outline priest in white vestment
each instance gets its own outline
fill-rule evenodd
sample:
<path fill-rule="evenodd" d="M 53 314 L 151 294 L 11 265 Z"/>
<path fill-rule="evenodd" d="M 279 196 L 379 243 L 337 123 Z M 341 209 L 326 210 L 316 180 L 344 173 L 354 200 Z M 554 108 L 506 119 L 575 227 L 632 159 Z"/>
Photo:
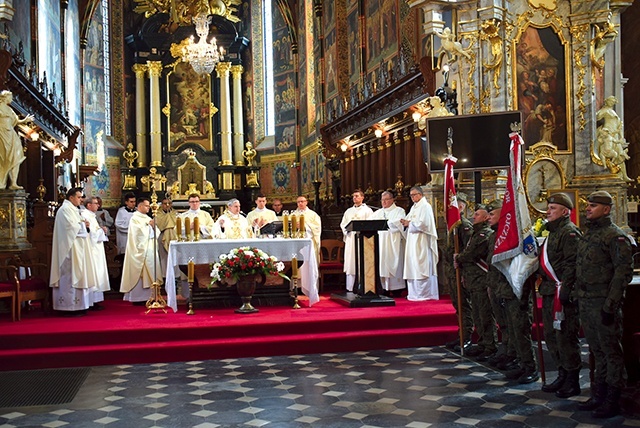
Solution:
<path fill-rule="evenodd" d="M 157 249 L 158 245 L 156 238 L 159 234 L 159 230 L 155 226 L 154 220 L 147 215 L 150 209 L 150 202 L 148 198 L 142 197 L 137 200 L 137 209 L 132 218 L 129 226 L 128 237 L 121 282 L 120 291 L 125 293 L 124 300 L 143 305 L 152 295 L 152 285 L 155 279 L 161 285 L 163 274 L 159 260 Z"/>
<path fill-rule="evenodd" d="M 227 209 L 216 221 L 212 229 L 212 237 L 220 239 L 246 239 L 253 238 L 253 231 L 246 217 L 243 216 L 240 212 L 241 209 L 239 200 L 234 198 L 227 202 Z"/>
<path fill-rule="evenodd" d="M 408 291 L 407 299 L 412 301 L 439 300 L 437 269 L 438 258 L 437 235 L 435 220 L 433 210 L 431 206 L 424 197 L 421 187 L 415 186 L 410 189 L 410 196 L 414 204 L 405 219 L 400 220 L 402 225 L 406 228 L 406 242 L 404 264 L 404 277 L 407 281 Z"/>
<path fill-rule="evenodd" d="M 267 224 L 278 220 L 275 212 L 267 208 L 266 207 L 267 200 L 265 194 L 258 194 L 255 201 L 257 207 L 247 215 L 247 220 L 249 224 L 253 227 L 254 231 L 258 230 Z"/>
<path fill-rule="evenodd" d="M 136 211 L 136 196 L 131 192 L 129 192 L 124 195 L 124 206 L 119 208 L 116 214 L 115 222 L 114 222 L 116 230 L 116 242 L 118 250 L 118 254 L 124 254 L 127 246 L 127 237 L 129 224 L 133 215 Z"/>
<path fill-rule="evenodd" d="M 72 188 L 67 192 L 65 201 L 56 213 L 53 234 L 50 280 L 50 287 L 52 287 L 53 306 L 54 310 L 63 311 L 69 314 L 82 315 L 93 303 L 93 290 L 89 285 L 87 266 L 87 233 L 88 222 L 83 219 L 78 208 L 82 201 L 82 188 Z"/>
<path fill-rule="evenodd" d="M 296 201 L 297 205 L 297 210 L 291 213 L 299 217 L 304 215 L 305 233 L 305 237 L 312 239 L 316 253 L 318 262 L 319 263 L 322 259 L 320 251 L 322 226 L 320 216 L 312 210 L 307 207 L 308 203 L 308 200 L 304 195 L 298 196 Z"/>
<path fill-rule="evenodd" d="M 93 309 L 97 309 L 102 307 L 97 303 L 104 301 L 104 292 L 110 291 L 110 283 L 104 246 L 104 242 L 108 241 L 107 233 L 108 229 L 106 226 L 100 226 L 97 216 L 97 212 L 100 205 L 97 197 L 90 197 L 85 200 L 85 210 L 81 211 L 81 216 L 89 222 L 89 236 L 87 240 L 87 253 L 88 259 L 87 263 L 89 275 L 90 285 L 94 286 L 93 301 L 94 302 Z"/>
<path fill-rule="evenodd" d="M 393 194 L 388 191 L 384 191 L 381 196 L 381 202 L 382 208 L 374 212 L 369 220 L 387 220 L 388 230 L 378 232 L 379 238 L 379 249 L 380 261 L 379 265 L 382 287 L 386 291 L 396 296 L 404 290 L 405 284 L 403 273 L 405 246 L 405 230 L 400 220 L 405 218 L 406 214 L 404 209 L 395 205 Z"/>
<path fill-rule="evenodd" d="M 366 220 L 373 214 L 373 210 L 364 203 L 364 194 L 359 188 L 353 192 L 352 197 L 354 205 L 344 212 L 340 226 L 343 234 L 343 239 L 345 243 L 344 262 L 344 271 L 346 275 L 346 290 L 352 293 L 356 277 L 356 232 L 348 232 L 346 228 L 349 223 L 354 220 Z"/>
<path fill-rule="evenodd" d="M 194 193 L 189 195 L 188 200 L 189 206 L 189 210 L 185 211 L 177 216 L 182 219 L 181 224 L 181 236 L 185 236 L 187 232 L 185 229 L 185 224 L 184 219 L 189 218 L 189 229 L 188 233 L 193 236 L 194 232 L 194 220 L 197 216 L 199 224 L 199 233 L 202 238 L 211 238 L 212 236 L 211 232 L 215 222 L 209 213 L 200 209 L 200 204 L 201 204 L 199 195 Z"/>

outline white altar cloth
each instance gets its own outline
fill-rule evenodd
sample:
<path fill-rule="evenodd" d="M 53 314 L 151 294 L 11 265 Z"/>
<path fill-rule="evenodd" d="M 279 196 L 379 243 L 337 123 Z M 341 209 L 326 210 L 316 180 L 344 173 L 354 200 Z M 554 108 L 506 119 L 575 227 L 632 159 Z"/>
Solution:
<path fill-rule="evenodd" d="M 196 242 L 182 242 L 172 241 L 169 248 L 167 260 L 166 283 L 165 287 L 167 294 L 168 305 L 176 312 L 177 306 L 175 278 L 179 271 L 179 265 L 187 265 L 192 258 L 195 264 L 209 264 L 219 260 L 219 255 L 227 253 L 236 248 L 248 246 L 257 248 L 282 261 L 290 261 L 294 255 L 304 262 L 299 269 L 302 292 L 309 298 L 309 306 L 319 302 L 319 297 L 317 285 L 318 279 L 318 263 L 312 240 L 308 238 L 300 239 L 293 239 L 275 238 L 273 239 L 236 239 L 214 240 L 203 240 Z"/>

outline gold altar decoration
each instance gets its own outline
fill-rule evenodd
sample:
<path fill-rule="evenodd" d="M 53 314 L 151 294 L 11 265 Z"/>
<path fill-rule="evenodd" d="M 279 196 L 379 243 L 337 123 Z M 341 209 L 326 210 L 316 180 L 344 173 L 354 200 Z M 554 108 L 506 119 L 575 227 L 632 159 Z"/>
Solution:
<path fill-rule="evenodd" d="M 602 73 L 605 63 L 604 56 L 607 45 L 613 42 L 618 35 L 618 31 L 615 29 L 615 25 L 609 20 L 601 26 L 594 24 L 594 31 L 595 33 L 590 43 L 590 58 L 592 66 L 592 80 L 595 85 L 595 82 L 597 73 Z"/>
<path fill-rule="evenodd" d="M 210 15 L 218 15 L 234 23 L 240 22 L 240 18 L 235 15 L 238 11 L 237 7 L 242 4 L 242 0 L 174 0 L 170 1 L 164 0 L 135 0 L 136 5 L 133 11 L 139 14 L 143 14 L 148 18 L 158 13 L 168 14 L 173 22 L 181 26 L 187 26 L 191 25 L 191 18 L 201 12 Z"/>
<path fill-rule="evenodd" d="M 532 146 L 533 157 L 527 160 L 523 175 L 523 181 L 529 209 L 535 217 L 546 212 L 547 203 L 546 200 L 550 193 L 549 189 L 565 189 L 567 180 L 563 167 L 555 157 L 558 151 L 556 146 L 547 142 L 541 142 Z"/>
<path fill-rule="evenodd" d="M 206 167 L 197 160 L 195 151 L 188 149 L 183 152 L 188 156 L 185 163 L 178 167 L 178 180 L 171 185 L 170 192 L 172 200 L 187 200 L 189 194 L 195 193 L 200 195 L 201 199 L 217 199 L 215 190 L 212 183 L 206 180 Z"/>
<path fill-rule="evenodd" d="M 492 79 L 494 88 L 498 91 L 502 88 L 499 83 L 503 59 L 503 41 L 500 35 L 501 22 L 497 19 L 493 18 L 482 22 L 480 34 L 480 39 L 484 41 L 488 41 L 491 49 L 492 58 L 491 58 L 490 62 L 483 62 L 483 67 L 493 74 L 493 79 Z"/>
<path fill-rule="evenodd" d="M 139 155 L 138 151 L 133 150 L 133 144 L 128 142 L 127 146 L 127 150 L 123 152 L 123 157 L 127 163 L 127 168 L 133 169 L 134 168 L 133 164 L 136 159 L 138 159 Z"/>
<path fill-rule="evenodd" d="M 151 167 L 150 170 L 149 175 L 142 178 L 143 184 L 145 181 L 150 185 L 151 191 L 151 206 L 152 216 L 154 220 L 154 234 L 155 232 L 155 220 L 157 215 L 157 211 L 159 207 L 156 189 L 159 185 L 160 189 L 166 181 L 166 177 L 158 173 L 155 167 Z M 167 304 L 161 292 L 161 284 L 157 279 L 159 274 L 155 271 L 156 267 L 156 263 L 154 261 L 154 270 L 153 274 L 154 280 L 152 284 L 152 295 L 147 301 L 145 305 L 147 309 L 146 314 L 153 310 L 161 310 L 165 313 L 167 313 L 166 308 Z M 158 244 L 156 239 L 154 239 L 154 246 Z M 157 247 L 153 249 L 157 252 Z M 163 277 L 161 273 L 159 277 Z"/>

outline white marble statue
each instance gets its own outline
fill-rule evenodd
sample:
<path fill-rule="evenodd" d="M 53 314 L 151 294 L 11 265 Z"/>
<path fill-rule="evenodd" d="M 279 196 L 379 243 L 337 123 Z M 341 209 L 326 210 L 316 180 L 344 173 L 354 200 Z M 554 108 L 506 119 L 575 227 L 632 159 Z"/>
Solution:
<path fill-rule="evenodd" d="M 10 106 L 13 96 L 10 91 L 4 90 L 0 92 L 0 189 L 9 189 L 14 190 L 23 188 L 17 184 L 17 179 L 21 163 L 26 159 L 23 150 L 20 138 L 14 128 L 19 124 L 27 122 L 31 120 L 33 116 L 29 114 L 21 120 Z"/>

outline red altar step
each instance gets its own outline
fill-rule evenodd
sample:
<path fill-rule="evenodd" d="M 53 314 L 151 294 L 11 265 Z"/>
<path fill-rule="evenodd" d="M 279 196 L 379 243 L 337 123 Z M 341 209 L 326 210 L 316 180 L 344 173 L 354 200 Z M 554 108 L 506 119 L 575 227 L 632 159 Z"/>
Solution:
<path fill-rule="evenodd" d="M 142 309 L 121 301 L 105 301 L 106 310 L 89 314 L 81 318 L 45 317 L 38 311 L 27 314 L 21 322 L 12 323 L 0 319 L 0 370 L 12 370 L 121 364 L 149 363 L 315 353 L 342 352 L 440 345 L 454 338 L 457 330 L 455 314 L 450 301 L 409 302 L 404 299 L 397 299 L 397 306 L 378 308 L 345 308 L 324 296 L 320 302 L 312 307 L 295 310 L 288 307 L 272 307 L 260 308 L 260 313 L 248 315 L 235 314 L 232 309 L 196 309 L 196 316 L 187 316 L 182 305 L 178 313 L 152 313 L 145 315 Z"/>

